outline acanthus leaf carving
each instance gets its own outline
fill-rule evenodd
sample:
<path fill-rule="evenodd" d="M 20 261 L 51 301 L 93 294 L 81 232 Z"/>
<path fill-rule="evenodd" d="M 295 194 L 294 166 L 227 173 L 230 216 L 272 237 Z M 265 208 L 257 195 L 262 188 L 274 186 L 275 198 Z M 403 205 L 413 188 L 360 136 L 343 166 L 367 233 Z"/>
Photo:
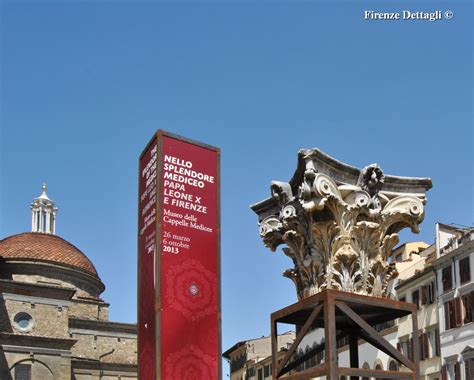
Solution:
<path fill-rule="evenodd" d="M 378 165 L 374 164 L 361 170 L 356 183 L 338 182 L 327 174 L 319 172 L 316 163 L 312 161 L 312 155 L 304 155 L 306 167 L 300 183 L 272 182 L 272 196 L 279 208 L 279 212 L 263 219 L 260 225 L 260 233 L 266 246 L 273 250 L 282 244 L 286 245 L 283 251 L 293 262 L 294 268 L 286 270 L 283 275 L 293 281 L 296 287 L 298 298 L 302 299 L 325 289 L 334 289 L 349 292 L 380 297 L 388 297 L 392 280 L 397 276 L 396 265 L 387 261 L 393 249 L 399 240 L 397 232 L 406 227 L 410 227 L 415 233 L 423 219 L 425 197 L 424 193 L 384 191 L 385 175 Z M 291 189 L 296 189 L 294 195 Z"/>

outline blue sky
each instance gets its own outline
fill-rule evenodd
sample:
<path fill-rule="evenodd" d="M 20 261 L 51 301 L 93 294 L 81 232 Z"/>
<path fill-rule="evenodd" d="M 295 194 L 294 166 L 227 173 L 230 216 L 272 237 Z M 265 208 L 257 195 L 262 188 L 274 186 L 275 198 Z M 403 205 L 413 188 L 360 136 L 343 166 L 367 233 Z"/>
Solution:
<path fill-rule="evenodd" d="M 289 180 L 295 168 L 298 149 L 317 147 L 338 159 L 358 167 L 377 162 L 388 175 L 431 177 L 435 186 L 428 194 L 426 217 L 418 237 L 404 232 L 403 239 L 433 241 L 435 222 L 473 224 L 472 4 L 468 1 L 434 2 L 399 2 L 261 1 L 156 2 L 2 1 L 1 6 L 1 174 L 0 237 L 30 230 L 29 202 L 40 193 L 42 181 L 48 184 L 48 193 L 59 206 L 57 233 L 82 249 L 95 264 L 107 289 L 102 297 L 111 303 L 111 320 L 136 322 L 137 167 L 139 154 L 155 130 L 160 128 L 220 147 L 222 151 L 222 269 L 223 351 L 240 339 L 269 335 L 269 313 L 297 300 L 294 286 L 280 274 L 292 264 L 284 255 L 265 249 L 258 235 L 257 220 L 248 205 L 269 196 L 270 180 Z M 452 9 L 455 18 L 435 22 L 419 21 L 363 21 L 363 10 L 388 11 L 428 11 Z"/>

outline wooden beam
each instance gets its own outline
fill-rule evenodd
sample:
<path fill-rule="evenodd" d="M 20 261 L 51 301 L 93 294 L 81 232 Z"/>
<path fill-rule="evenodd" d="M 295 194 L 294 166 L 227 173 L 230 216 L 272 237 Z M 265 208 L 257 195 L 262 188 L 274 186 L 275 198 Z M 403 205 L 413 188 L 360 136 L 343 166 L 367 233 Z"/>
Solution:
<path fill-rule="evenodd" d="M 272 379 L 275 380 L 277 379 L 277 375 L 278 355 L 278 339 L 277 322 L 271 318 L 271 339 L 272 361 Z"/>
<path fill-rule="evenodd" d="M 416 306 L 414 304 L 410 303 L 383 298 L 376 297 L 370 296 L 366 296 L 353 293 L 345 292 L 334 290 L 325 290 L 331 293 L 335 293 L 335 297 L 336 301 L 350 302 L 384 308 L 388 310 L 393 309 L 406 311 L 405 315 L 410 314 L 414 310 L 416 310 Z"/>
<path fill-rule="evenodd" d="M 350 363 L 350 367 L 353 368 L 359 368 L 358 342 L 358 336 L 355 332 L 351 332 L 349 336 L 349 347 Z M 350 380 L 359 380 L 359 377 L 355 376 L 350 378 Z"/>
<path fill-rule="evenodd" d="M 372 377 L 382 379 L 399 379 L 412 380 L 412 372 L 393 371 L 375 370 L 371 369 L 353 368 L 340 367 L 338 370 L 338 376 L 346 375 L 344 376 L 368 377 Z"/>
<path fill-rule="evenodd" d="M 308 310 L 313 308 L 322 301 L 323 291 L 314 295 L 299 301 L 295 303 L 277 311 L 272 313 L 272 318 L 278 320 L 299 311 L 304 310 Z"/>
<path fill-rule="evenodd" d="M 283 377 L 282 377 L 278 379 L 285 380 L 306 380 L 315 377 L 320 377 L 325 375 L 326 373 L 326 367 L 324 364 L 313 368 Z"/>
<path fill-rule="evenodd" d="M 345 314 L 363 330 L 365 330 L 366 338 L 368 342 L 378 346 L 385 349 L 383 351 L 400 362 L 413 371 L 415 371 L 415 364 L 407 358 L 402 354 L 387 341 L 383 337 L 358 315 L 348 306 L 344 303 L 339 301 L 334 302 L 338 308 Z"/>
<path fill-rule="evenodd" d="M 418 329 L 417 310 L 415 309 L 412 313 L 412 327 L 413 331 L 412 332 L 413 360 L 415 364 L 413 370 L 413 380 L 418 380 L 419 378 L 420 373 L 419 368 L 419 348 Z"/>
<path fill-rule="evenodd" d="M 300 343 L 312 325 L 315 319 L 318 315 L 322 309 L 323 305 L 320 304 L 314 308 L 312 312 L 307 320 L 297 335 L 295 340 L 281 361 L 276 372 L 276 376 L 277 378 L 281 376 L 281 372 L 285 365 L 289 360 L 294 353 Z M 274 355 L 273 351 L 271 355 Z"/>
<path fill-rule="evenodd" d="M 338 358 L 336 342 L 336 329 L 335 306 L 334 297 L 332 292 L 326 292 L 324 295 L 324 319 L 325 341 L 325 354 L 326 376 L 326 380 L 337 380 L 337 358 Z"/>

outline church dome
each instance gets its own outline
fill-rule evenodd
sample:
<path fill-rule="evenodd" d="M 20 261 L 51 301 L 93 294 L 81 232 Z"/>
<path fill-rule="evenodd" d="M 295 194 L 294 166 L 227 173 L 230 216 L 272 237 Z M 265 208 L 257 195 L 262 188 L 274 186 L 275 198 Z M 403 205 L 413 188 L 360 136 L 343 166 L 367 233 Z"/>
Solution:
<path fill-rule="evenodd" d="M 66 287 L 72 286 L 77 290 L 76 296 L 82 298 L 98 298 L 105 288 L 93 264 L 84 253 L 72 244 L 55 234 L 57 208 L 54 202 L 46 195 L 46 185 L 43 183 L 41 195 L 33 200 L 31 204 L 32 216 L 32 231 L 10 236 L 0 240 L 0 278 Z"/>
<path fill-rule="evenodd" d="M 85 272 L 98 278 L 98 274 L 92 262 L 76 247 L 59 236 L 50 234 L 35 232 L 28 232 L 21 234 L 10 236 L 0 241 L 0 257 L 6 260 L 12 259 L 16 261 L 29 261 L 50 263 Z"/>

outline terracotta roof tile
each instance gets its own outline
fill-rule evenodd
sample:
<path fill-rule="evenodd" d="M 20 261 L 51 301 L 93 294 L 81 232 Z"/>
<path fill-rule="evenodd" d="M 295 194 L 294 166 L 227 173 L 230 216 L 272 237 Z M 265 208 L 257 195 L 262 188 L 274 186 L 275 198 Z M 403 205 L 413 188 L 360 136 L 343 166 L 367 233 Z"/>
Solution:
<path fill-rule="evenodd" d="M 70 243 L 56 235 L 32 232 L 29 232 L 11 236 L 0 241 L 0 257 L 7 259 L 31 259 L 37 261 L 51 262 L 68 266 L 72 266 L 90 273 L 98 277 L 98 274 L 92 262 L 76 247 Z"/>

